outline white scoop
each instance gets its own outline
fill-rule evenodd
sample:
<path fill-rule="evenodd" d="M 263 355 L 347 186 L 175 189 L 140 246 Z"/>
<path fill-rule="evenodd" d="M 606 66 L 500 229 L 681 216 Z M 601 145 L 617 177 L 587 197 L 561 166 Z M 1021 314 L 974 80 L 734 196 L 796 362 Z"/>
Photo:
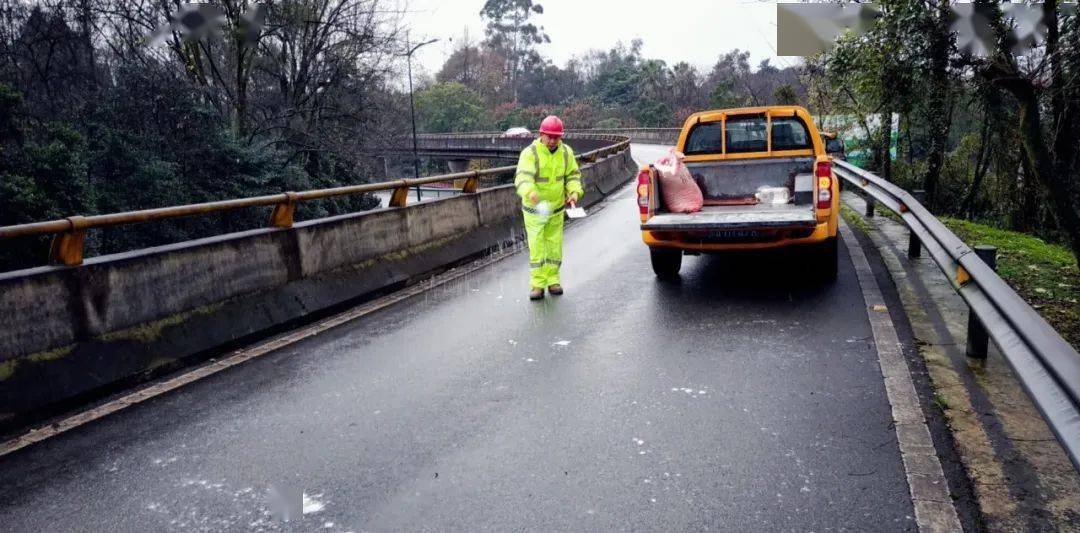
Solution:
<path fill-rule="evenodd" d="M 585 209 L 581 207 L 574 206 L 566 210 L 567 216 L 571 219 L 576 219 L 583 218 L 587 216 Z"/>

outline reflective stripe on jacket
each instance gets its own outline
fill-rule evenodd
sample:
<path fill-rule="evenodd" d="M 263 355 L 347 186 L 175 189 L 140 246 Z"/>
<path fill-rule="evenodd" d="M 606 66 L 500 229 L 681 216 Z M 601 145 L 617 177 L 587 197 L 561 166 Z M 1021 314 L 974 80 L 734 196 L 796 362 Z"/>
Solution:
<path fill-rule="evenodd" d="M 583 193 L 580 171 L 573 150 L 564 142 L 560 143 L 559 148 L 552 153 L 538 138 L 521 152 L 515 175 L 515 188 L 527 207 L 529 194 L 536 191 L 543 201 L 551 202 L 560 208 L 569 194 L 577 194 L 579 201 Z"/>

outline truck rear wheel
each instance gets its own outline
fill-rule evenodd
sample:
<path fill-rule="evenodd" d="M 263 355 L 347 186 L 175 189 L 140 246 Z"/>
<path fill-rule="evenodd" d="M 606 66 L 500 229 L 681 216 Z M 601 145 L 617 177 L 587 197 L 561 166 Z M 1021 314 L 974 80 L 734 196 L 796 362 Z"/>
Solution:
<path fill-rule="evenodd" d="M 682 250 L 654 249 L 650 249 L 651 264 L 655 274 L 658 278 L 665 279 L 670 279 L 678 276 L 679 271 L 681 267 L 682 254 Z"/>
<path fill-rule="evenodd" d="M 814 271 L 818 278 L 824 281 L 829 282 L 835 280 L 837 276 L 838 266 L 838 241 L 836 237 L 832 237 L 817 245 L 812 252 L 813 256 Z"/>

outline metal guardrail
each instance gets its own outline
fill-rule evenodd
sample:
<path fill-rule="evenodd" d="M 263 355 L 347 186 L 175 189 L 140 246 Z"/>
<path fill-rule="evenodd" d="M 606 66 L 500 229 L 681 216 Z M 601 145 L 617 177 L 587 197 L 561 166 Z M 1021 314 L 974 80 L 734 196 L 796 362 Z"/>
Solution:
<path fill-rule="evenodd" d="M 834 160 L 833 169 L 838 176 L 854 186 L 871 199 L 897 213 L 918 241 L 913 246 L 922 245 L 950 280 L 998 347 L 1065 450 L 1076 469 L 1080 471 L 1080 354 L 1007 284 L 996 273 L 984 260 L 924 207 L 912 194 L 874 174 L 843 161 Z"/>
<path fill-rule="evenodd" d="M 410 189 L 428 184 L 464 179 L 464 186 L 460 189 L 463 194 L 478 193 L 480 179 L 514 172 L 517 166 L 503 166 L 489 169 L 431 176 L 417 179 L 403 179 L 384 182 L 270 195 L 102 215 L 76 216 L 50 221 L 0 227 L 0 239 L 41 235 L 54 235 L 49 256 L 50 264 L 73 266 L 82 264 L 86 230 L 91 229 L 222 212 L 251 207 L 274 206 L 269 223 L 271 227 L 288 228 L 293 226 L 296 204 L 308 201 L 382 191 L 393 191 L 388 208 L 405 207 Z M 577 160 L 589 162 L 629 149 L 630 139 L 624 136 L 594 136 L 600 140 L 612 141 L 611 145 L 577 155 Z M 488 138 L 487 134 L 455 134 L 453 138 Z"/>

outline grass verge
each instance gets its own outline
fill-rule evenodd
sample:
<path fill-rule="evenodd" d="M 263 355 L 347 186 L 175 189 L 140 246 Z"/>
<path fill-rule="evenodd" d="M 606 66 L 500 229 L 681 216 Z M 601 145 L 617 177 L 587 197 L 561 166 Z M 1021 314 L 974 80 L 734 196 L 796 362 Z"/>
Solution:
<path fill-rule="evenodd" d="M 864 233 L 867 233 L 872 229 L 862 216 L 857 213 L 846 204 L 841 202 L 841 215 L 848 224 L 855 227 Z"/>

